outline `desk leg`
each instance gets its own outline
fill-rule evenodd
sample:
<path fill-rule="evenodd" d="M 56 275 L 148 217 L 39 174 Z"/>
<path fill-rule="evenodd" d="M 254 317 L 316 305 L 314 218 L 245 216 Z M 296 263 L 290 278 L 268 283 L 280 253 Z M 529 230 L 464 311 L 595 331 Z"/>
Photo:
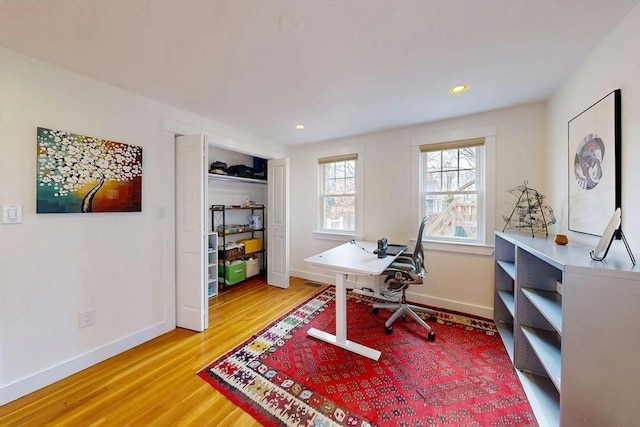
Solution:
<path fill-rule="evenodd" d="M 336 339 L 338 343 L 347 343 L 346 336 L 347 336 L 346 329 L 347 328 L 346 321 L 346 293 L 345 280 L 347 276 L 346 274 L 336 273 L 336 295 L 335 299 L 336 315 Z"/>
<path fill-rule="evenodd" d="M 380 351 L 359 344 L 346 339 L 346 294 L 345 279 L 347 275 L 339 272 L 336 276 L 336 295 L 335 299 L 336 315 L 336 336 L 314 328 L 309 328 L 308 335 L 353 352 L 377 361 L 381 355 Z"/>

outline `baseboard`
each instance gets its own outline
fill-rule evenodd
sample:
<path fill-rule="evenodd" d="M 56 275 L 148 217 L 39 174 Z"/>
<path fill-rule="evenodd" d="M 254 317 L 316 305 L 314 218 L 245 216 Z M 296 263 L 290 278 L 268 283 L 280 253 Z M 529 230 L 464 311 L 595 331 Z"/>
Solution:
<path fill-rule="evenodd" d="M 407 300 L 413 303 L 419 304 L 442 309 L 450 311 L 462 313 L 480 317 L 486 319 L 493 320 L 493 308 L 484 307 L 476 305 L 445 299 L 435 298 L 406 291 Z"/>
<path fill-rule="evenodd" d="M 480 306 L 447 299 L 435 298 L 406 291 L 407 298 L 410 302 L 457 312 L 463 313 L 488 319 L 493 319 L 493 308 Z M 323 283 L 327 283 L 335 285 L 335 276 L 312 273 L 306 271 L 296 270 L 291 270 L 291 275 L 305 279 Z M 354 282 L 347 280 L 347 287 L 354 288 Z"/>
<path fill-rule="evenodd" d="M 335 285 L 335 275 L 327 274 L 321 274 L 311 273 L 306 271 L 296 270 L 290 270 L 290 276 L 298 277 L 307 280 Z"/>
<path fill-rule="evenodd" d="M 174 329 L 174 326 L 168 326 L 165 321 L 144 330 L 71 359 L 6 385 L 0 386 L 0 405 L 3 405 L 85 369 L 159 336 Z"/>

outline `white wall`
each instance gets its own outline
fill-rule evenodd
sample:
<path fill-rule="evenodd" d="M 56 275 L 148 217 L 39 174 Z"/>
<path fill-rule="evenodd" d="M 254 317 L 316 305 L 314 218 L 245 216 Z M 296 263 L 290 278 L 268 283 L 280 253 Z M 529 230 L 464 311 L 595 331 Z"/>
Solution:
<path fill-rule="evenodd" d="M 596 101 L 618 87 L 622 92 L 622 198 L 624 230 L 636 257 L 640 259 L 640 167 L 640 37 L 640 6 L 637 6 L 555 93 L 547 106 L 542 103 L 511 108 L 429 124 L 326 142 L 297 148 L 292 151 L 292 176 L 297 178 L 291 183 L 292 229 L 292 274 L 311 279 L 333 282 L 333 278 L 322 271 L 304 263 L 304 258 L 337 245 L 335 241 L 314 239 L 311 232 L 316 226 L 316 154 L 347 145 L 364 147 L 365 189 L 365 238 L 374 240 L 384 236 L 395 242 L 406 241 L 414 236 L 416 229 L 409 184 L 399 184 L 411 179 L 410 140 L 425 135 L 431 135 L 484 126 L 497 126 L 497 184 L 496 229 L 501 230 L 504 225 L 501 215 L 510 213 L 514 200 L 505 191 L 525 181 L 548 197 L 544 200 L 554 209 L 558 223 L 550 228 L 550 235 L 561 232 L 567 234 L 573 243 L 595 246 L 597 237 L 567 232 L 567 122 Z M 487 256 L 427 251 L 428 282 L 420 287 L 412 287 L 408 297 L 414 301 L 488 317 L 492 317 L 493 295 L 493 260 Z M 620 253 L 623 248 L 621 242 L 616 242 L 612 251 Z"/>
<path fill-rule="evenodd" d="M 529 185 L 544 193 L 546 181 L 545 153 L 546 108 L 544 103 L 537 103 L 438 122 L 384 132 L 364 135 L 295 148 L 291 150 L 291 197 L 291 273 L 305 278 L 333 282 L 332 276 L 305 263 L 304 258 L 335 246 L 337 241 L 315 239 L 312 235 L 316 222 L 316 157 L 346 145 L 364 147 L 364 185 L 365 239 L 374 240 L 384 236 L 392 242 L 407 242 L 417 234 L 416 213 L 411 210 L 415 204 L 411 192 L 412 167 L 411 140 L 455 131 L 493 126 L 497 128 L 497 208 L 496 228 L 501 230 L 504 224 L 500 215 L 510 213 L 516 200 L 506 191 L 528 179 Z M 426 254 L 428 274 L 425 286 L 411 286 L 410 299 L 414 301 L 491 318 L 493 303 L 493 257 L 427 250 Z"/>
<path fill-rule="evenodd" d="M 210 133 L 218 145 L 266 155 L 284 151 L 275 144 L 242 134 L 217 123 L 152 101 L 4 49 L 0 49 L 0 81 L 2 88 L 0 99 L 0 203 L 24 205 L 24 224 L 0 226 L 0 405 L 170 330 L 175 327 L 173 134 L 165 129 Z M 81 214 L 35 214 L 36 152 L 36 130 L 38 126 L 114 140 L 143 147 L 143 209 L 141 213 Z M 95 308 L 95 325 L 79 329 L 79 311 Z M 164 219 L 158 217 L 158 208 L 166 208 Z"/>
<path fill-rule="evenodd" d="M 567 122 L 616 88 L 621 90 L 622 116 L 621 154 L 622 166 L 622 200 L 623 230 L 635 255 L 636 259 L 640 258 L 640 65 L 640 5 L 638 5 L 616 28 L 555 93 L 549 102 L 548 113 L 547 161 L 549 165 L 549 182 L 553 184 L 549 195 L 553 205 L 560 208 L 561 218 L 556 231 L 569 235 L 569 239 L 584 244 L 595 246 L 598 238 L 579 233 L 568 232 L 568 176 L 567 169 L 568 159 Z M 620 249 L 622 243 L 618 241 L 614 244 Z"/>

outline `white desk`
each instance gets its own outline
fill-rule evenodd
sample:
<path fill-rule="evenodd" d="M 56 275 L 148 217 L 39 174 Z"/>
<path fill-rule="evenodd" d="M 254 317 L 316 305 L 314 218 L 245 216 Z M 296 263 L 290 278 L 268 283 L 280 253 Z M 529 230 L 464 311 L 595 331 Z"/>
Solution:
<path fill-rule="evenodd" d="M 313 328 L 308 331 L 308 335 L 378 361 L 381 352 L 346 339 L 346 297 L 345 278 L 347 274 L 380 275 L 398 256 L 388 256 L 384 258 L 378 258 L 376 254 L 371 253 L 377 248 L 377 242 L 371 241 L 357 241 L 353 243 L 346 243 L 329 250 L 310 257 L 304 260 L 315 266 L 326 268 L 336 273 L 336 331 L 335 335 Z"/>

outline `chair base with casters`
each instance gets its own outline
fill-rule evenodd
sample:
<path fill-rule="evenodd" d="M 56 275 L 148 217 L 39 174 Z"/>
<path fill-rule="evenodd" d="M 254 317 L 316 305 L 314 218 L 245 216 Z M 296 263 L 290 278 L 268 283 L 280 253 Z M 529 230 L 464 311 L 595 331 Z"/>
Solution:
<path fill-rule="evenodd" d="M 435 341 L 435 333 L 431 328 L 417 313 L 423 313 L 430 314 L 430 321 L 436 321 L 435 311 L 425 308 L 407 303 L 405 292 L 409 285 L 414 284 L 423 284 L 422 277 L 405 272 L 398 272 L 386 278 L 385 282 L 387 282 L 389 290 L 402 291 L 401 301 L 398 303 L 379 303 L 373 304 L 373 313 L 377 314 L 380 309 L 395 309 L 395 311 L 385 323 L 385 334 L 390 335 L 393 330 L 391 324 L 401 316 L 406 322 L 406 316 L 409 316 L 428 331 L 428 341 Z"/>

